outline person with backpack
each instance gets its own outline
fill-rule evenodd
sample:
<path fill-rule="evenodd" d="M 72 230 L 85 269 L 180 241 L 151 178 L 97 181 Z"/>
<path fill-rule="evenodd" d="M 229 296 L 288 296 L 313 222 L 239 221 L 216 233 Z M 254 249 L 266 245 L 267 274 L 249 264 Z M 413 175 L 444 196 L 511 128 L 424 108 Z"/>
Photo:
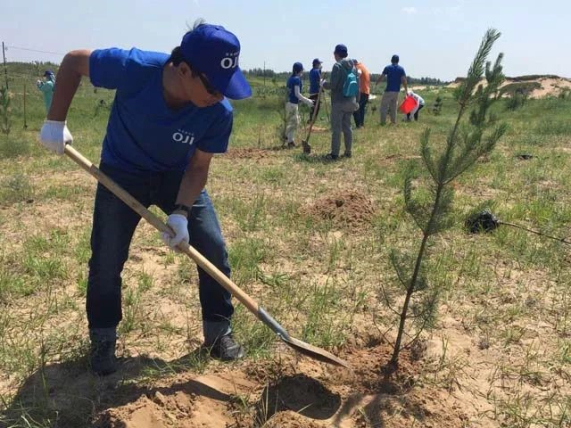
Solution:
<path fill-rule="evenodd" d="M 360 96 L 359 97 L 359 108 L 353 115 L 355 122 L 356 128 L 360 128 L 364 126 L 365 112 L 366 106 L 368 102 L 370 93 L 370 74 L 368 70 L 364 64 L 355 59 L 353 61 L 358 73 L 359 87 Z"/>
<path fill-rule="evenodd" d="M 288 100 L 285 107 L 286 111 L 286 128 L 287 148 L 292 148 L 296 146 L 295 141 L 295 135 L 300 124 L 298 105 L 300 101 L 313 108 L 313 101 L 307 98 L 301 94 L 302 88 L 302 84 L 301 77 L 303 73 L 303 65 L 299 62 L 294 62 L 292 69 L 292 74 L 287 81 Z"/>
<path fill-rule="evenodd" d="M 381 83 L 386 76 L 387 81 L 387 85 L 381 101 L 380 115 L 381 125 L 385 125 L 386 123 L 387 112 L 390 112 L 391 123 L 396 125 L 397 117 L 397 105 L 401 84 L 403 85 L 406 93 L 408 90 L 405 69 L 399 65 L 399 55 L 393 55 L 391 59 L 391 65 L 386 66 L 377 81 L 377 84 Z"/>
<path fill-rule="evenodd" d="M 181 242 L 189 243 L 227 276 L 231 273 L 227 250 L 213 204 L 205 188 L 214 154 L 226 152 L 233 126 L 233 109 L 228 99 L 243 99 L 251 96 L 251 89 L 239 66 L 240 44 L 238 38 L 223 27 L 198 21 L 171 54 L 146 51 L 135 48 L 126 51 L 118 48 L 70 51 L 62 60 L 52 104 L 40 133 L 40 144 L 59 155 L 65 154 L 65 145 L 74 142 L 65 119 L 82 77 L 88 77 L 94 86 L 116 90 L 102 148 L 100 170 L 147 207 L 155 204 L 168 215 L 167 224 L 174 234 L 161 234 L 162 241 L 174 251 Z M 89 332 L 91 370 L 98 375 L 107 375 L 117 370 L 116 356 L 117 328 L 122 318 L 121 292 L 122 286 L 121 272 L 128 257 L 131 240 L 141 217 L 104 186 L 99 183 L 95 197 L 86 305 Z M 204 270 L 198 267 L 198 286 L 201 306 L 205 349 L 214 357 L 226 361 L 241 359 L 244 354 L 242 346 L 233 339 L 231 322 L 234 311 L 230 293 Z"/>
<path fill-rule="evenodd" d="M 333 54 L 336 61 L 332 69 L 330 82 L 323 82 L 324 88 L 331 90 L 331 129 L 332 133 L 331 152 L 325 157 L 330 160 L 338 160 L 340 151 L 341 133 L 343 131 L 345 148 L 344 157 L 350 158 L 352 155 L 352 140 L 353 136 L 351 126 L 351 119 L 352 115 L 359 107 L 358 103 L 359 91 L 357 72 L 352 60 L 348 59 L 348 50 L 346 46 L 342 44 L 338 44 L 335 48 Z"/>
<path fill-rule="evenodd" d="M 308 119 L 308 123 L 310 123 L 315 114 L 316 119 L 319 112 L 320 107 L 317 103 L 318 96 L 320 91 L 322 90 L 320 82 L 321 82 L 321 76 L 322 62 L 317 58 L 315 58 L 312 63 L 312 70 L 310 70 L 309 75 L 310 86 L 309 91 L 309 97 L 314 103 L 313 107 L 311 111 Z"/>

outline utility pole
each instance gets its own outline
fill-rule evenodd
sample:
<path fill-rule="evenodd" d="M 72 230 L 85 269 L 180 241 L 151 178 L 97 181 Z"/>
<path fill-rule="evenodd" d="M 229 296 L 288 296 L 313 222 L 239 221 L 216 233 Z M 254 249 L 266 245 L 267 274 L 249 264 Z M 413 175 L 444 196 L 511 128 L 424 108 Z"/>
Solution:
<path fill-rule="evenodd" d="M 266 83 L 266 71 L 265 71 L 266 69 L 265 64 L 266 64 L 264 60 L 263 76 L 263 84 L 265 89 Z"/>
<path fill-rule="evenodd" d="M 9 89 L 8 80 L 8 72 L 7 68 L 5 51 L 6 51 L 5 43 L 3 41 L 2 43 L 2 48 L 3 60 L 5 75 L 5 79 L 6 89 Z"/>
<path fill-rule="evenodd" d="M 26 101 L 27 91 L 26 87 L 26 83 L 24 81 L 24 95 L 23 99 L 24 115 L 24 128 L 26 131 L 28 127 L 27 122 L 27 118 Z"/>

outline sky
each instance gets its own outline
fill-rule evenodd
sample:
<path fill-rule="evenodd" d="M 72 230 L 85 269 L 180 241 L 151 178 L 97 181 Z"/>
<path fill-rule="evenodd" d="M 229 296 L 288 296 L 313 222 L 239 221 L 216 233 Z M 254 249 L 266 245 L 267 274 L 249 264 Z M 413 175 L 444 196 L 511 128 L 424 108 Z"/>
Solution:
<path fill-rule="evenodd" d="M 491 27 L 503 33 L 492 53 L 494 60 L 499 52 L 505 53 L 504 68 L 506 75 L 549 74 L 571 77 L 571 41 L 567 30 L 571 13 L 571 0 L 546 0 L 542 2 L 527 0 L 291 0 L 287 1 L 275 0 L 103 0 L 93 1 L 49 0 L 0 0 L 0 38 L 8 47 L 6 55 L 8 61 L 50 61 L 59 63 L 67 51 L 82 48 L 92 49 L 112 47 L 131 48 L 167 52 L 179 44 L 183 34 L 200 17 L 208 22 L 222 25 L 237 35 L 242 45 L 240 65 L 245 69 L 266 67 L 278 71 L 290 71 L 293 63 L 300 60 L 308 70 L 316 56 L 323 61 L 324 70 L 330 70 L 334 62 L 332 53 L 337 43 L 347 44 L 350 57 L 359 59 L 371 72 L 380 73 L 393 54 L 399 54 L 407 74 L 414 77 L 432 77 L 449 80 L 464 76 L 486 30 Z M 24 49 L 52 52 L 36 52 Z"/>

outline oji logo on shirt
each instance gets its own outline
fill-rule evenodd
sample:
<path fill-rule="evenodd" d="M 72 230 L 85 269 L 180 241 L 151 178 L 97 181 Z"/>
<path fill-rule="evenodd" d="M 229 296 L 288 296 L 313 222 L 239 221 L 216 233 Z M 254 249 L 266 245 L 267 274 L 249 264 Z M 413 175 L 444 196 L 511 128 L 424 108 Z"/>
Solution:
<path fill-rule="evenodd" d="M 221 60 L 220 64 L 223 69 L 226 69 L 235 68 L 238 66 L 239 58 L 239 50 L 238 52 L 230 53 L 226 53 L 224 58 Z"/>
<path fill-rule="evenodd" d="M 174 133 L 172 137 L 175 142 L 179 142 L 183 144 L 187 144 L 192 145 L 194 141 L 195 137 L 194 138 L 194 133 L 180 129 L 177 129 L 177 132 Z"/>

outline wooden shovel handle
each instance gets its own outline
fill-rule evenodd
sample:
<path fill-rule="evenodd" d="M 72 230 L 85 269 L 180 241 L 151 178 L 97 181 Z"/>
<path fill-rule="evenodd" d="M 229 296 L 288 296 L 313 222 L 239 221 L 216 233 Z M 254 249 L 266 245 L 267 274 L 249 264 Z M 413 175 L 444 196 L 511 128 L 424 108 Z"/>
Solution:
<path fill-rule="evenodd" d="M 316 100 L 313 112 L 310 123 L 305 141 L 307 142 L 308 141 L 312 131 L 312 129 L 317 117 L 317 111 L 320 105 L 323 91 L 324 91 L 321 85 L 318 94 L 317 100 Z"/>
<path fill-rule="evenodd" d="M 172 229 L 146 208 L 127 192 L 111 179 L 102 172 L 90 161 L 70 145 L 65 145 L 65 154 L 67 155 L 120 199 L 159 231 L 173 234 Z M 181 251 L 188 255 L 194 262 L 204 270 L 259 318 L 259 305 L 255 301 L 194 248 L 186 243 L 181 243 L 178 247 Z"/>

